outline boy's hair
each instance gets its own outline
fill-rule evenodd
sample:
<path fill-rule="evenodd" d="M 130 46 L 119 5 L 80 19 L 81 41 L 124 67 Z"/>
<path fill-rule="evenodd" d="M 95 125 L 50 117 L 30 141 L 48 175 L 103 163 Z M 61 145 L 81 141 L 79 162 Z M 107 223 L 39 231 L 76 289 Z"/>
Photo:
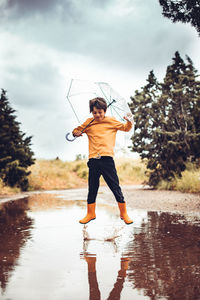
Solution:
<path fill-rule="evenodd" d="M 103 109 L 105 113 L 107 109 L 107 104 L 104 98 L 98 97 L 96 98 L 95 98 L 89 101 L 90 112 L 92 112 L 94 107 L 96 107 L 98 109 Z"/>

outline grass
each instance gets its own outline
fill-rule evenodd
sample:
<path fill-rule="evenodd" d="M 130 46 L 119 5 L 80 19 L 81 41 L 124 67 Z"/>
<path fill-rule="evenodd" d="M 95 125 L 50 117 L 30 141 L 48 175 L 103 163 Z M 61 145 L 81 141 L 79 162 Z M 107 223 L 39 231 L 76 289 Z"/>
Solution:
<path fill-rule="evenodd" d="M 84 180 L 86 176 L 86 169 L 83 162 L 64 162 L 60 160 L 37 160 L 35 164 L 30 167 L 31 174 L 29 176 L 29 180 L 30 190 L 44 190 L 63 189 L 79 187 L 83 186 L 85 182 Z"/>
<path fill-rule="evenodd" d="M 31 174 L 29 177 L 30 190 L 48 190 L 57 189 L 78 188 L 83 186 L 87 186 L 88 171 L 87 162 L 86 160 L 81 160 L 70 162 L 64 162 L 60 160 L 37 160 L 35 164 L 30 167 Z M 145 179 L 145 166 L 138 160 L 128 159 L 124 160 L 120 159 L 116 161 L 116 166 L 121 184 L 141 184 Z M 100 181 L 104 184 L 103 180 Z"/>
<path fill-rule="evenodd" d="M 79 160 L 71 162 L 66 162 L 57 159 L 53 160 L 36 160 L 35 164 L 30 167 L 31 175 L 29 175 L 29 191 L 40 190 L 46 190 L 63 189 L 74 188 L 87 187 L 88 169 L 87 164 L 87 160 Z M 145 163 L 139 159 L 117 158 L 115 162 L 120 182 L 120 184 L 128 185 L 129 184 L 142 184 L 148 181 L 147 175 L 145 175 L 146 167 Z M 196 193 L 200 193 L 200 168 L 195 167 L 193 164 L 188 164 L 186 169 L 182 174 L 182 178 L 177 177 L 172 181 L 162 181 L 158 184 L 157 189 L 162 190 L 175 190 L 183 192 Z M 21 189 L 6 187 L 0 179 L 0 196 L 9 195 L 19 193 Z M 101 178 L 101 184 L 105 184 L 104 180 Z"/>
<path fill-rule="evenodd" d="M 143 162 L 139 159 L 119 158 L 120 159 L 116 159 L 116 167 L 119 178 L 121 184 L 142 184 L 147 181 L 147 176 L 145 175 L 146 167 L 145 163 Z"/>
<path fill-rule="evenodd" d="M 5 185 L 1 179 L 0 180 L 0 196 L 8 195 L 12 195 L 16 194 L 20 192 L 20 189 L 15 187 L 13 188 L 10 187 Z"/>
<path fill-rule="evenodd" d="M 162 180 L 159 184 L 158 183 L 157 189 L 162 190 L 172 190 L 184 192 L 193 193 L 200 193 L 200 168 L 195 167 L 193 164 L 189 163 L 187 166 L 186 170 L 182 173 L 182 178 L 176 177 L 171 182 Z"/>

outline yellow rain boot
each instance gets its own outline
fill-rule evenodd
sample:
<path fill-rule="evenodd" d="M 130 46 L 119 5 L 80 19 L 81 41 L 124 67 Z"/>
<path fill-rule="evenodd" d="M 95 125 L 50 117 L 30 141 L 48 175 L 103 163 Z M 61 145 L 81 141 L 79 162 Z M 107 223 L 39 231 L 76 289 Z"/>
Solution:
<path fill-rule="evenodd" d="M 130 219 L 127 213 L 126 207 L 126 203 L 122 203 L 118 202 L 118 204 L 120 212 L 120 218 L 127 224 L 132 224 L 133 222 L 134 221 Z"/>
<path fill-rule="evenodd" d="M 84 218 L 79 221 L 79 223 L 84 224 L 85 224 L 96 218 L 95 210 L 96 206 L 96 203 L 90 203 L 92 204 L 87 204 L 87 214 Z"/>

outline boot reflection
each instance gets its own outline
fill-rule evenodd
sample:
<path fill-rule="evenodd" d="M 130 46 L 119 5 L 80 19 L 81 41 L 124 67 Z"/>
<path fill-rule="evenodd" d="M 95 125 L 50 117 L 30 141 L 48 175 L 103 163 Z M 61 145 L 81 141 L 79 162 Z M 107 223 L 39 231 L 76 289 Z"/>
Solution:
<path fill-rule="evenodd" d="M 90 296 L 89 299 L 92 300 L 97 300 L 101 299 L 101 296 L 98 284 L 96 272 L 96 255 L 89 254 L 87 253 L 83 253 L 85 254 L 80 257 L 86 260 L 88 267 L 88 279 Z M 121 292 L 123 288 L 123 286 L 127 273 L 130 258 L 126 258 L 122 257 L 121 260 L 121 264 L 119 272 L 118 270 L 118 275 L 115 283 L 113 288 L 108 297 L 107 300 L 119 300 L 121 296 Z"/>
<path fill-rule="evenodd" d="M 119 300 L 121 296 L 121 292 L 123 288 L 123 286 L 126 276 L 128 268 L 130 258 L 126 258 L 122 257 L 121 260 L 121 267 L 119 271 L 118 270 L 118 275 L 115 283 L 113 288 L 108 297 L 107 300 Z"/>
<path fill-rule="evenodd" d="M 92 300 L 100 300 L 101 298 L 101 296 L 98 284 L 96 273 L 96 255 L 92 255 L 90 254 L 88 255 L 86 254 L 81 257 L 81 258 L 85 259 L 86 263 L 87 261 L 88 269 L 88 273 L 89 291 L 89 299 Z"/>

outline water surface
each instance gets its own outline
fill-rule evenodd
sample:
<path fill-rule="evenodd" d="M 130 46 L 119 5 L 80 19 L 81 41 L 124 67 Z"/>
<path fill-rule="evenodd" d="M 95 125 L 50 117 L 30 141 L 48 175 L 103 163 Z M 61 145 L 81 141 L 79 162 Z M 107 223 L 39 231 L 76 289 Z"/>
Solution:
<path fill-rule="evenodd" d="M 84 226 L 78 223 L 79 219 L 83 217 L 86 209 L 85 202 L 80 199 L 76 200 L 74 194 L 71 200 L 65 198 L 64 194 L 58 192 L 54 194 L 35 194 L 23 199 L 0 203 L 0 299 L 5 300 L 67 300 L 108 299 L 112 300 L 121 299 L 127 300 L 152 299 L 200 299 L 200 215 L 182 215 L 177 213 L 151 212 L 143 210 L 135 210 L 129 211 L 134 221 L 133 225 L 126 225 L 120 220 L 117 205 L 106 205 L 103 201 L 99 201 L 97 207 L 97 219 Z"/>

